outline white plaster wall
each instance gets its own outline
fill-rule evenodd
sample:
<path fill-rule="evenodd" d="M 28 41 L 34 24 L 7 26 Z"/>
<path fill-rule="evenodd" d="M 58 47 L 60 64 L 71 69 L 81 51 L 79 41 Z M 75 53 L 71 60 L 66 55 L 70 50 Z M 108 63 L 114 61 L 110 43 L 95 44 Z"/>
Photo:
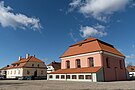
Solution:
<path fill-rule="evenodd" d="M 15 69 L 10 69 L 6 70 L 7 72 L 6 78 L 15 78 L 21 76 L 23 76 L 23 69 L 21 68 L 13 68 Z M 20 75 L 19 73 L 20 70 Z M 12 72 L 12 73 L 11 74 L 11 72 Z M 15 72 L 16 72 L 16 73 L 15 74 Z"/>
<path fill-rule="evenodd" d="M 47 66 L 47 73 L 50 73 L 55 71 L 53 67 L 54 66 Z"/>
<path fill-rule="evenodd" d="M 129 76 L 132 77 L 132 74 L 135 78 L 135 72 L 129 72 Z"/>
<path fill-rule="evenodd" d="M 58 80 L 71 81 L 82 81 L 95 82 L 97 81 L 96 73 L 80 73 L 76 74 L 48 74 L 47 76 L 47 80 Z M 92 79 L 85 79 L 85 75 L 92 75 Z M 84 75 L 84 79 L 79 79 L 78 75 Z M 61 75 L 65 75 L 65 79 L 61 79 Z M 66 75 L 70 75 L 70 79 L 66 79 Z M 76 79 L 72 79 L 72 75 L 76 75 Z M 56 79 L 56 75 L 59 75 L 59 79 Z M 52 77 L 54 78 L 49 78 L 50 75 L 54 76 Z"/>

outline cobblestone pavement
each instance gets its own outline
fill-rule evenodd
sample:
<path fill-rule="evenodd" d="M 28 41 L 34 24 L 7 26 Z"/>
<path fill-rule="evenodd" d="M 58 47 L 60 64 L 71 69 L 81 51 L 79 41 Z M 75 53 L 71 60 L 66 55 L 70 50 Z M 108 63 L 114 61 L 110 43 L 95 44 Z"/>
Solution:
<path fill-rule="evenodd" d="M 105 90 L 112 89 L 116 89 L 118 90 L 123 89 L 128 90 L 126 89 L 131 89 L 135 90 L 135 81 L 125 81 L 109 82 L 100 82 L 96 83 L 90 82 L 78 82 L 74 81 L 76 82 L 64 81 L 55 81 L 39 80 L 19 80 L 21 81 L 17 80 L 0 80 L 0 90 L 93 90 L 98 89 L 98 90 L 100 89 Z"/>

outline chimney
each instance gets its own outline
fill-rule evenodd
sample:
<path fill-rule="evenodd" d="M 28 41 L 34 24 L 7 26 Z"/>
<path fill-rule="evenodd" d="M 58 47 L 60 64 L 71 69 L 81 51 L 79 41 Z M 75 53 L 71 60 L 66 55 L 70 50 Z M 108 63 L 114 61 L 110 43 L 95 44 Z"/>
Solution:
<path fill-rule="evenodd" d="M 22 58 L 23 57 L 19 56 L 18 60 L 21 60 Z"/>
<path fill-rule="evenodd" d="M 30 54 L 26 54 L 26 58 L 27 60 L 30 56 Z"/>
<path fill-rule="evenodd" d="M 35 55 L 32 56 L 35 57 Z"/>

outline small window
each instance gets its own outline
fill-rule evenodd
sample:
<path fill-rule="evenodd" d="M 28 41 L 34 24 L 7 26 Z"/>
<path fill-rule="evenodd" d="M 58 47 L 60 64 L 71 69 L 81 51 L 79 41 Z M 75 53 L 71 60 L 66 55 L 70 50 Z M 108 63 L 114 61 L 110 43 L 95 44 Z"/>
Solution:
<path fill-rule="evenodd" d="M 81 67 L 80 59 L 78 59 L 76 60 L 77 68 L 79 68 Z"/>
<path fill-rule="evenodd" d="M 109 58 L 106 58 L 106 62 L 107 68 L 110 68 L 110 65 Z"/>
<path fill-rule="evenodd" d="M 120 69 L 123 69 L 122 62 L 122 60 L 119 60 Z"/>
<path fill-rule="evenodd" d="M 70 68 L 70 61 L 66 61 L 67 65 L 67 68 Z"/>
<path fill-rule="evenodd" d="M 69 79 L 70 79 L 70 75 L 67 75 L 66 78 Z"/>
<path fill-rule="evenodd" d="M 39 64 L 36 66 L 39 67 Z"/>
<path fill-rule="evenodd" d="M 32 67 L 34 67 L 34 64 L 32 64 Z"/>
<path fill-rule="evenodd" d="M 76 79 L 76 75 L 72 75 L 72 79 Z"/>
<path fill-rule="evenodd" d="M 16 74 L 16 70 L 15 69 L 14 74 Z"/>
<path fill-rule="evenodd" d="M 91 58 L 88 58 L 89 62 L 89 66 L 92 67 L 94 67 L 94 62 L 93 57 L 89 57 Z"/>
<path fill-rule="evenodd" d="M 51 75 L 49 75 L 49 78 L 53 78 L 53 76 Z"/>
<path fill-rule="evenodd" d="M 65 76 L 63 75 L 61 75 L 61 79 L 65 79 Z"/>
<path fill-rule="evenodd" d="M 79 79 L 84 79 L 84 75 L 79 75 Z"/>
<path fill-rule="evenodd" d="M 56 79 L 59 79 L 59 75 L 56 75 Z"/>
<path fill-rule="evenodd" d="M 20 70 L 18 70 L 18 74 L 20 74 Z"/>
<path fill-rule="evenodd" d="M 43 75 L 43 69 L 41 72 L 41 75 Z"/>
<path fill-rule="evenodd" d="M 12 75 L 12 70 L 11 73 Z"/>
<path fill-rule="evenodd" d="M 86 74 L 85 79 L 92 79 L 92 76 L 91 75 L 87 75 Z"/>

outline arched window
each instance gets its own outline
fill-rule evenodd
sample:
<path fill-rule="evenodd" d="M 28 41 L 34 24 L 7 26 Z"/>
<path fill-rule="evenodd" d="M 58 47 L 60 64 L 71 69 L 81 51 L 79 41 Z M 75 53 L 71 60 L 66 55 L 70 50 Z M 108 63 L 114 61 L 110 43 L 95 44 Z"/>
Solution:
<path fill-rule="evenodd" d="M 77 68 L 80 68 L 81 66 L 80 59 L 76 59 Z"/>
<path fill-rule="evenodd" d="M 39 67 L 39 63 L 37 66 Z"/>
<path fill-rule="evenodd" d="M 91 58 L 88 58 L 89 66 L 90 67 L 94 67 L 94 61 L 93 57 L 89 57 Z"/>
<path fill-rule="evenodd" d="M 70 68 L 70 61 L 66 61 L 67 67 L 68 68 Z"/>
<path fill-rule="evenodd" d="M 32 67 L 34 67 L 34 64 L 32 64 Z"/>

